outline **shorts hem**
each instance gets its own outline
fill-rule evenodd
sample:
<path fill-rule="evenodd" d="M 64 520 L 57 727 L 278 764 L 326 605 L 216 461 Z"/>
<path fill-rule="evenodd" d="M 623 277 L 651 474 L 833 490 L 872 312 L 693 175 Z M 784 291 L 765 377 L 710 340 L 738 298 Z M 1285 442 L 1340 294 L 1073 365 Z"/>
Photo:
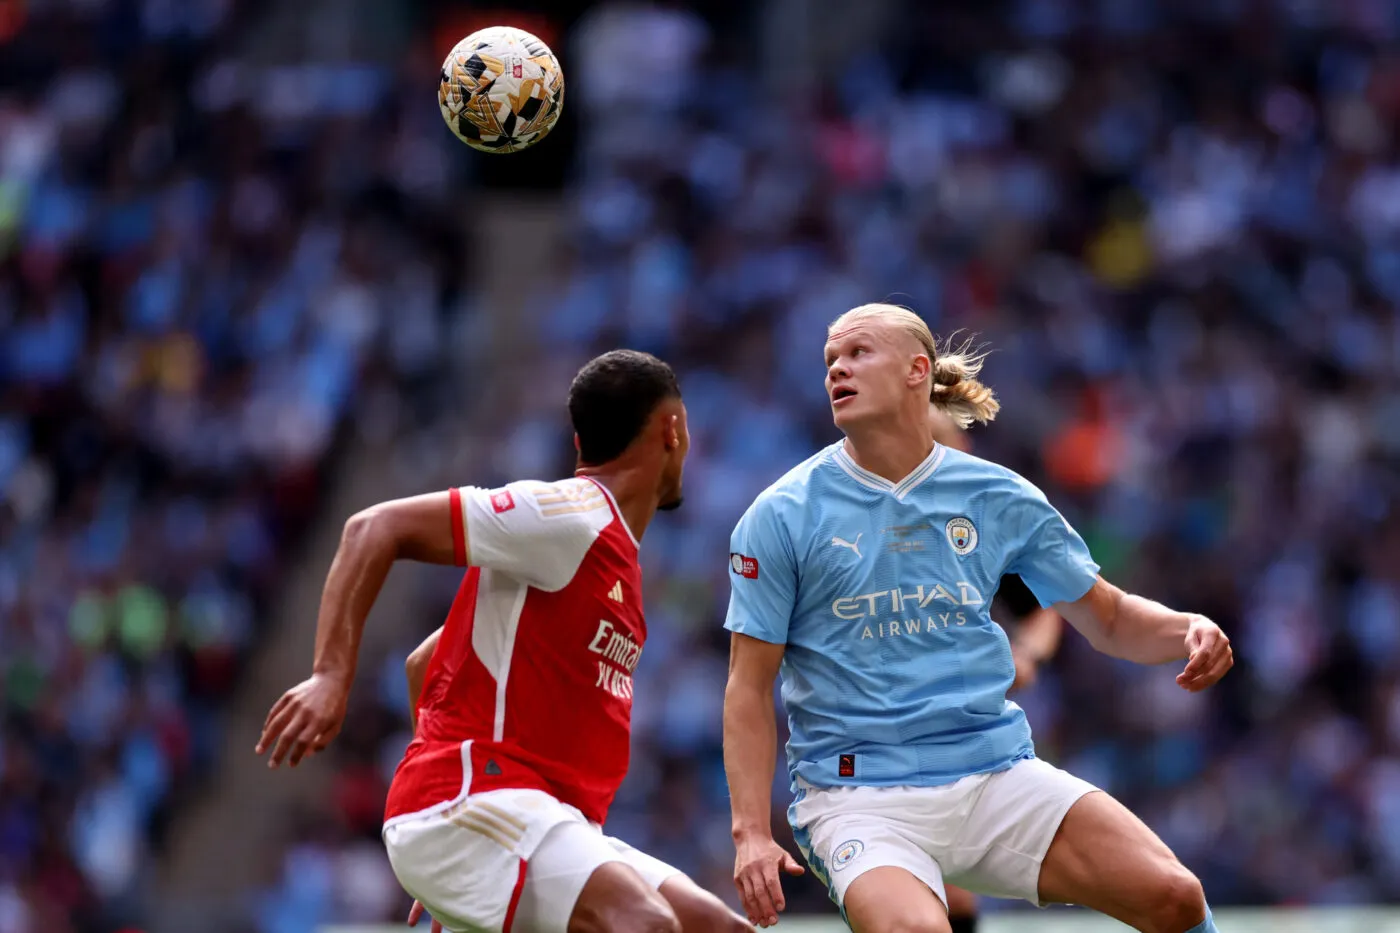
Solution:
<path fill-rule="evenodd" d="M 1067 796 L 1061 801 L 1063 805 L 1053 819 L 1053 831 L 1046 834 L 1045 843 L 1038 855 L 1032 856 L 1036 866 L 1035 886 L 1033 896 L 1024 899 L 1039 909 L 1045 909 L 1056 902 L 1042 902 L 1039 893 L 1039 880 L 1044 861 L 1065 818 L 1072 807 L 1085 797 L 1093 793 L 1104 793 L 1101 789 L 1087 784 L 1076 794 Z"/>
<path fill-rule="evenodd" d="M 833 901 L 845 917 L 845 893 L 853 883 L 865 874 L 883 868 L 893 868 L 905 871 L 927 887 L 947 910 L 946 888 L 941 876 L 936 882 L 907 865 L 894 863 L 873 863 L 859 866 L 859 870 L 846 878 L 838 894 L 835 884 L 829 885 L 829 893 Z"/>

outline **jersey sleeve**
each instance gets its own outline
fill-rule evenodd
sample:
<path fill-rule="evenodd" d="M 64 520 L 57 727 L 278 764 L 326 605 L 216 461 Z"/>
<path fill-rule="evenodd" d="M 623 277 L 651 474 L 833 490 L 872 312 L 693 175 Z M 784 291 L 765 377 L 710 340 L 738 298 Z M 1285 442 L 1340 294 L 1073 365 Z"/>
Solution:
<path fill-rule="evenodd" d="M 1048 501 L 1040 490 L 1028 483 L 1014 505 L 1018 533 L 1012 544 L 1013 552 L 1005 572 L 1018 574 L 1043 608 L 1061 602 L 1073 602 L 1085 595 L 1096 581 L 1099 569 L 1083 539 Z"/>
<path fill-rule="evenodd" d="M 453 533 L 459 563 L 503 573 L 541 590 L 557 591 L 568 584 L 601 531 L 613 520 L 612 510 L 603 492 L 588 480 L 555 483 L 519 482 L 495 489 L 462 487 L 451 490 L 453 509 Z"/>
<path fill-rule="evenodd" d="M 774 644 L 785 644 L 797 594 L 797 569 L 790 536 L 770 498 L 758 501 L 743 515 L 731 536 L 730 572 L 731 594 L 725 625 L 728 630 Z"/>

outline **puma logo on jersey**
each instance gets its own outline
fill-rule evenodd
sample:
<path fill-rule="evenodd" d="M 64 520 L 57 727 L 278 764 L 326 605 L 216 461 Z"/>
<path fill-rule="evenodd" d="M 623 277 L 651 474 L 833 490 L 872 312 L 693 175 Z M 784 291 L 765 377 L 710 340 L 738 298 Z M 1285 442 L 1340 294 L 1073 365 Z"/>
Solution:
<path fill-rule="evenodd" d="M 620 580 L 615 583 L 613 588 L 608 592 L 608 597 L 619 604 L 623 603 L 623 593 L 621 581 Z"/>
<path fill-rule="evenodd" d="M 851 549 L 856 555 L 858 559 L 862 557 L 859 547 L 859 542 L 864 533 L 858 533 L 854 542 L 848 541 L 838 536 L 834 536 L 831 540 L 831 545 Z"/>

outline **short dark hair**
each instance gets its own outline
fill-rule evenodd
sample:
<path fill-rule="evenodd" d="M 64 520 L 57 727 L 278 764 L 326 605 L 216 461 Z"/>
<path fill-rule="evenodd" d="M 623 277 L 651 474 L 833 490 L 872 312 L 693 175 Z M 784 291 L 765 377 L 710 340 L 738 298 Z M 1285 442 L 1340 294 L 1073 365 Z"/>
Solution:
<path fill-rule="evenodd" d="M 681 397 L 678 379 L 670 366 L 651 354 L 630 350 L 614 350 L 593 359 L 578 372 L 569 388 L 568 407 L 574 430 L 578 437 L 580 462 L 592 465 L 605 463 L 618 457 L 641 432 L 654 410 L 663 400 Z"/>

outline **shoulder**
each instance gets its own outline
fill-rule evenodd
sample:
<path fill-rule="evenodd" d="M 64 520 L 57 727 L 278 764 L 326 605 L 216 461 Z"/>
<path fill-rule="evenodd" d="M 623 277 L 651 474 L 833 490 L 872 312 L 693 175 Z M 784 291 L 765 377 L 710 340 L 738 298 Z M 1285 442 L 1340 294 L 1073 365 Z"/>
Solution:
<path fill-rule="evenodd" d="M 945 454 L 939 471 L 944 482 L 963 482 L 980 487 L 993 497 L 1009 502 L 1027 500 L 1045 501 L 1045 495 L 1036 485 L 1015 471 L 1004 466 L 968 453 L 951 448 L 945 448 Z"/>
<path fill-rule="evenodd" d="M 504 521 L 538 519 L 558 529 L 574 526 L 597 529 L 607 524 L 613 518 L 607 495 L 598 484 L 580 476 L 556 481 L 519 480 L 498 488 L 476 490 L 478 503 Z"/>
<path fill-rule="evenodd" d="M 572 477 L 567 479 L 552 481 L 524 480 L 506 485 L 505 490 L 515 492 L 542 511 L 549 510 L 554 511 L 573 506 L 583 506 L 606 509 L 608 505 L 606 495 L 599 484 L 582 477 Z"/>
<path fill-rule="evenodd" d="M 810 457 L 791 469 L 760 493 L 741 518 L 741 523 L 757 520 L 784 522 L 805 512 L 813 495 L 819 495 L 823 486 L 830 481 L 833 470 L 840 472 L 833 457 L 840 444 L 833 444 Z"/>

